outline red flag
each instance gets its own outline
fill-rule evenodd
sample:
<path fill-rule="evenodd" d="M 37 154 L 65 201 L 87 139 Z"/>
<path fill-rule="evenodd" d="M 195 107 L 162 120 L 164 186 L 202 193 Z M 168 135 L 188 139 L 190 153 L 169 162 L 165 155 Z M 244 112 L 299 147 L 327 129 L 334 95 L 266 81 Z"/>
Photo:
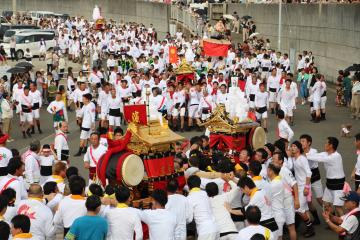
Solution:
<path fill-rule="evenodd" d="M 169 62 L 172 63 L 177 63 L 178 59 L 177 51 L 177 47 L 175 46 L 170 46 L 169 49 Z"/>
<path fill-rule="evenodd" d="M 204 52 L 206 56 L 220 56 L 227 57 L 228 51 L 231 44 L 229 41 L 216 40 L 212 39 L 204 39 L 203 42 L 203 46 Z"/>
<path fill-rule="evenodd" d="M 147 123 L 147 116 L 146 105 L 144 104 L 140 104 L 142 105 L 125 105 L 124 108 L 124 117 L 126 121 L 130 123 L 131 122 L 140 123 L 138 124 L 146 125 Z"/>

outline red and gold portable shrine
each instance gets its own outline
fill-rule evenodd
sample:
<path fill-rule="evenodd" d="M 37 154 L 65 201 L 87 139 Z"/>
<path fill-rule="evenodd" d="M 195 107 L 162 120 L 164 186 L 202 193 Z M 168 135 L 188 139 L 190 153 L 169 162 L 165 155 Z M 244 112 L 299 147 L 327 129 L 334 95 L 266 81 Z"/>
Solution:
<path fill-rule="evenodd" d="M 109 140 L 109 147 L 107 152 L 100 160 L 98 164 L 98 177 L 105 186 L 107 182 L 111 185 L 123 185 L 127 186 L 133 190 L 133 203 L 136 208 L 138 203 L 146 208 L 149 202 L 148 197 L 154 189 L 165 189 L 169 179 L 177 178 L 180 186 L 184 187 L 185 181 L 183 172 L 175 172 L 174 167 L 174 156 L 173 145 L 179 141 L 184 141 L 183 137 L 173 132 L 168 127 L 167 122 L 164 118 L 162 125 L 159 121 L 148 121 L 141 116 L 146 113 L 144 105 L 132 105 L 124 108 L 124 112 L 125 117 L 129 123 L 127 131 L 123 139 L 116 141 Z"/>
<path fill-rule="evenodd" d="M 266 142 L 266 134 L 264 129 L 257 122 L 250 118 L 248 118 L 241 122 L 238 122 L 237 119 L 230 119 L 225 109 L 225 106 L 220 104 L 214 110 L 210 117 L 204 121 L 201 125 L 207 128 L 210 132 L 210 148 L 214 149 L 215 148 L 225 153 L 232 152 L 235 161 L 238 162 L 238 158 L 235 153 L 239 152 L 245 148 L 256 149 L 264 146 Z"/>
<path fill-rule="evenodd" d="M 179 65 L 175 70 L 176 76 L 176 81 L 185 83 L 189 82 L 193 82 L 195 79 L 195 74 L 196 70 L 188 63 L 187 63 L 185 58 L 182 58 L 182 59 Z"/>

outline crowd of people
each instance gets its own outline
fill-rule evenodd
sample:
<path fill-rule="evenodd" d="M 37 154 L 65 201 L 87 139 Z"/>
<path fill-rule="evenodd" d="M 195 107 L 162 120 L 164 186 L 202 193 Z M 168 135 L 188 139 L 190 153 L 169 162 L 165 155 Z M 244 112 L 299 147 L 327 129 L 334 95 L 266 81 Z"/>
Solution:
<path fill-rule="evenodd" d="M 326 139 L 324 152 L 319 153 L 312 146 L 312 137 L 305 133 L 296 141 L 292 129 L 296 103 L 309 104 L 310 121 L 317 123 L 326 119 L 326 81 L 317 70 L 311 52 L 305 51 L 299 57 L 296 69 L 291 69 L 288 54 L 274 51 L 264 40 L 255 38 L 230 48 L 226 57 L 206 57 L 202 55 L 200 37 L 184 36 L 180 30 L 173 37 L 169 34 L 159 41 L 155 28 L 133 23 L 125 24 L 107 23 L 106 29 L 98 30 L 84 18 L 60 19 L 42 19 L 42 23 L 58 31 L 57 46 L 45 54 L 46 71 L 30 68 L 26 73 L 13 75 L 10 79 L 3 78 L 0 87 L 3 98 L 1 104 L 3 128 L 0 138 L 0 239 L 7 239 L 11 232 L 13 239 L 54 239 L 57 232 L 63 232 L 65 239 L 144 239 L 142 222 L 148 226 L 150 239 L 185 239 L 191 236 L 201 239 L 282 239 L 286 233 L 292 240 L 300 233 L 294 224 L 304 222 L 304 237 L 315 236 L 314 225 L 321 223 L 316 204 L 323 207 L 323 219 L 330 229 L 344 237 L 359 239 L 359 210 L 360 153 L 352 176 L 356 184 L 355 191 L 350 191 L 345 179 L 341 155 L 337 150 L 340 141 L 333 136 Z M 278 120 L 278 140 L 257 149 L 242 149 L 237 162 L 231 156 L 209 147 L 209 136 L 191 137 L 189 148 L 183 149 L 180 143 L 174 146 L 176 170 L 185 172 L 186 186 L 181 186 L 176 179 L 169 180 L 165 189 L 156 189 L 151 193 L 152 209 L 142 210 L 131 207 L 131 190 L 124 186 L 100 186 L 95 178 L 97 164 L 110 145 L 106 132 L 113 132 L 113 141 L 122 141 L 130 136 L 125 133 L 124 106 L 135 104 L 149 104 L 149 119 L 167 118 L 170 128 L 176 131 L 205 131 L 199 123 L 207 119 L 218 105 L 227 105 L 234 96 L 230 90 L 234 90 L 243 110 L 268 131 L 267 116 L 273 113 Z M 23 138 L 32 138 L 37 131 L 41 134 L 40 111 L 45 105 L 48 113 L 52 115 L 56 134 L 53 143 L 41 145 L 38 141 L 32 141 L 28 150 L 22 155 L 15 149 L 8 149 L 5 144 L 12 141 L 11 118 L 19 115 Z M 80 130 L 80 144 L 76 156 L 83 156 L 84 167 L 89 173 L 88 179 L 79 176 L 79 169 L 73 166 L 70 153 L 74 151 L 68 143 L 69 112 L 74 110 Z M 186 64 L 192 67 L 195 73 L 194 80 L 178 81 L 175 70 Z M 169 46 L 177 47 L 178 63 L 169 63 Z M 82 66 L 78 74 L 65 64 L 70 61 L 79 62 Z M 326 176 L 320 176 L 319 163 L 324 164 Z M 356 149 L 360 152 L 360 134 L 356 138 Z M 322 179 L 326 180 L 326 187 L 322 186 Z M 360 81 L 357 74 L 353 81 Z"/>
<path fill-rule="evenodd" d="M 79 169 L 73 166 L 69 166 L 67 156 L 64 152 L 53 152 L 49 145 L 40 146 L 38 141 L 32 142 L 28 151 L 21 156 L 16 149 L 7 149 L 6 144 L 7 135 L 0 135 L 0 150 L 2 158 L 0 170 L 0 239 L 8 239 L 10 232 L 14 239 L 55 239 L 56 234 L 63 235 L 65 239 L 146 239 L 147 233 L 142 224 L 147 224 L 149 239 L 187 239 L 195 236 L 199 239 L 282 239 L 286 236 L 291 239 L 297 239 L 300 229 L 299 225 L 303 222 L 304 228 L 303 236 L 307 238 L 315 235 L 315 225 L 322 224 L 316 205 L 323 207 L 322 218 L 326 225 L 343 239 L 358 239 L 360 230 L 359 223 L 360 213 L 359 204 L 360 154 L 351 176 L 355 183 L 355 191 L 349 191 L 349 186 L 345 181 L 345 176 L 341 154 L 337 150 L 340 141 L 334 137 L 328 137 L 325 141 L 324 152 L 319 152 L 312 147 L 312 137 L 307 134 L 301 135 L 299 139 L 289 142 L 293 134 L 284 117 L 283 111 L 279 110 L 277 114 L 279 121 L 279 139 L 255 150 L 243 149 L 237 162 L 221 152 L 209 147 L 209 138 L 205 135 L 191 138 L 189 148 L 186 152 L 178 142 L 175 147 L 175 162 L 179 171 L 185 171 L 186 185 L 180 187 L 177 178 L 168 181 L 166 189 L 155 189 L 151 194 L 151 210 L 133 208 L 131 204 L 131 193 L 129 187 L 108 185 L 105 188 L 92 180 L 96 164 L 107 149 L 99 133 L 93 132 L 90 136 L 90 144 L 84 157 L 84 167 L 89 169 L 88 185 L 83 177 L 79 176 Z M 55 139 L 55 145 L 59 140 L 66 142 L 67 125 L 64 121 Z M 122 141 L 123 137 L 121 129 L 116 129 L 113 141 Z M 356 134 L 355 141 L 357 151 L 360 151 L 360 134 Z M 325 176 L 320 175 L 319 164 L 324 164 Z M 326 179 L 326 185 L 322 186 L 322 179 Z"/>

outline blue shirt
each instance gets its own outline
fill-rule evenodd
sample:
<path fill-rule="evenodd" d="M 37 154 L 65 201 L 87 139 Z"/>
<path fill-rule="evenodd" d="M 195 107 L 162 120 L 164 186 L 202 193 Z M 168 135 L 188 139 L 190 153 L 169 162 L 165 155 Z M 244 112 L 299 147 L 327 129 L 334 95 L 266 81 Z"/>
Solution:
<path fill-rule="evenodd" d="M 68 232 L 65 237 L 65 240 L 102 240 L 106 239 L 108 228 L 107 222 L 103 217 L 97 216 L 84 216 L 76 219 Z"/>

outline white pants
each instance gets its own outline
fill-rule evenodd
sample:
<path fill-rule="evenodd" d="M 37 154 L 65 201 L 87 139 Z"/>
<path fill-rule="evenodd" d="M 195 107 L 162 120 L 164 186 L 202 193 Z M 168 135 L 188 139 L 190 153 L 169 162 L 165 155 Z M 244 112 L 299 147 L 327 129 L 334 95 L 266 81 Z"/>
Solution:
<path fill-rule="evenodd" d="M 275 219 L 275 220 L 278 226 L 278 230 L 273 233 L 277 232 L 275 233 L 277 233 L 277 237 L 283 236 L 283 227 L 285 223 L 283 220 L 279 220 L 279 221 Z M 277 239 L 276 237 L 275 239 Z"/>
<path fill-rule="evenodd" d="M 32 124 L 33 122 L 33 113 L 31 112 L 29 113 L 21 113 L 20 116 L 20 122 L 27 122 Z"/>
<path fill-rule="evenodd" d="M 308 206 L 308 202 L 307 201 L 306 196 L 304 196 L 304 190 L 305 186 L 298 186 L 298 194 L 299 198 L 300 208 L 296 210 L 297 211 L 295 212 L 304 213 L 309 210 Z"/>
<path fill-rule="evenodd" d="M 175 107 L 172 111 L 172 116 L 174 117 L 178 117 L 180 114 L 180 117 L 184 117 L 185 115 L 186 110 L 185 107 L 184 108 L 180 108 L 180 110 L 179 110 L 176 108 Z"/>
<path fill-rule="evenodd" d="M 284 207 L 285 221 L 286 225 L 290 225 L 295 223 L 295 214 L 294 201 L 293 197 L 289 197 L 285 199 L 284 200 Z"/>
<path fill-rule="evenodd" d="M 272 102 L 276 103 L 277 101 L 277 94 L 278 93 L 274 92 L 269 91 L 269 102 L 272 103 Z"/>
<path fill-rule="evenodd" d="M 120 122 L 121 118 L 120 117 L 112 116 L 108 116 L 109 124 L 111 126 L 116 126 L 116 127 L 120 126 Z"/>
<path fill-rule="evenodd" d="M 326 187 L 324 192 L 324 196 L 323 196 L 322 200 L 326 202 L 331 203 L 335 206 L 342 206 L 344 205 L 344 201 L 340 199 L 340 198 L 344 196 L 343 190 L 331 190 Z"/>
<path fill-rule="evenodd" d="M 33 118 L 38 119 L 40 118 L 40 109 L 34 109 L 36 110 L 32 110 Z"/>
<path fill-rule="evenodd" d="M 87 131 L 83 130 L 81 130 L 80 137 L 81 140 L 85 140 L 89 139 L 91 134 L 91 130 Z"/>
<path fill-rule="evenodd" d="M 292 106 L 288 106 L 280 105 L 281 110 L 283 110 L 285 114 L 285 116 L 292 117 L 293 115 L 293 108 Z"/>
<path fill-rule="evenodd" d="M 267 119 L 268 118 L 268 114 L 266 110 L 265 112 L 261 113 L 255 112 L 257 120 L 258 119 L 259 120 L 263 119 Z"/>
<path fill-rule="evenodd" d="M 191 118 L 199 118 L 198 104 L 196 105 L 190 105 L 188 109 L 188 117 Z"/>
<path fill-rule="evenodd" d="M 320 110 L 320 107 L 321 103 L 320 99 L 314 99 L 313 102 L 313 108 L 316 112 L 316 110 Z"/>
<path fill-rule="evenodd" d="M 327 98 L 326 96 L 322 97 L 321 98 L 320 103 L 320 107 L 321 109 L 325 109 Z"/>
<path fill-rule="evenodd" d="M 312 193 L 315 198 L 322 198 L 323 196 L 323 187 L 321 181 L 322 180 L 319 180 L 313 183 L 311 183 L 311 187 Z"/>

